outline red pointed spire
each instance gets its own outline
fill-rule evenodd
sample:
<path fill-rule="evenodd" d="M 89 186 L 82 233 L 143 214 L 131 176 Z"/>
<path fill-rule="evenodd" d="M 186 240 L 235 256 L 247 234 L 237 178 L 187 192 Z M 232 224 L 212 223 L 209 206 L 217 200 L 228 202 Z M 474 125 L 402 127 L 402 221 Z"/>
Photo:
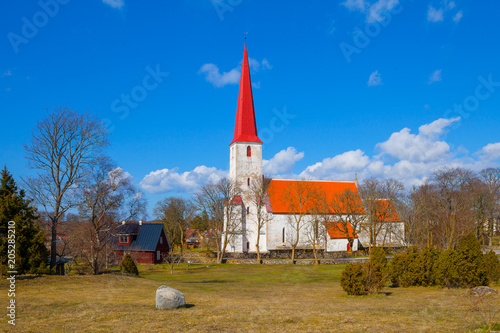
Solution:
<path fill-rule="evenodd" d="M 234 135 L 233 139 L 230 145 L 236 142 L 251 142 L 262 143 L 262 141 L 258 138 L 252 91 L 246 44 L 246 41 L 245 43 L 242 68 L 241 73 L 239 92 Z"/>

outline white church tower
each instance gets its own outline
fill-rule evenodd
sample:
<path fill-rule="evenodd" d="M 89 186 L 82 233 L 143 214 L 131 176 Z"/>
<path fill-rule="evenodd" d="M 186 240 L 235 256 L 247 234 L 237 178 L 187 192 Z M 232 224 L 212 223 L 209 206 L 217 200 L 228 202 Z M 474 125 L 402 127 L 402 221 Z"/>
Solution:
<path fill-rule="evenodd" d="M 252 206 L 249 197 L 251 184 L 257 179 L 262 178 L 262 141 L 258 138 L 251 83 L 246 44 L 245 42 L 243 61 L 240 80 L 239 93 L 236 116 L 234 135 L 233 139 L 230 144 L 230 180 L 235 181 L 241 192 L 242 210 L 242 233 L 235 236 L 233 248 L 228 251 L 241 252 L 252 252 L 256 251 L 256 235 L 257 227 L 255 206 Z M 265 235 L 261 235 L 260 246 L 261 252 L 266 250 L 266 242 Z"/>

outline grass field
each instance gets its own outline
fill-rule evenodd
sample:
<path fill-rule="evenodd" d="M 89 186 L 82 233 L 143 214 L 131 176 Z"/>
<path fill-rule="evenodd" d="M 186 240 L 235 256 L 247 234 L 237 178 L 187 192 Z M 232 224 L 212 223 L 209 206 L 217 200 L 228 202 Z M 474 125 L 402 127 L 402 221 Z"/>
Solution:
<path fill-rule="evenodd" d="M 465 332 L 484 327 L 476 313 L 468 311 L 468 301 L 464 296 L 464 290 L 452 290 L 437 288 L 386 288 L 379 294 L 359 297 L 347 296 L 339 285 L 339 277 L 344 265 L 297 266 L 289 265 L 213 265 L 208 268 L 204 265 L 191 265 L 189 272 L 184 265 L 176 267 L 172 276 L 167 266 L 140 266 L 141 277 L 136 277 L 108 274 L 97 276 L 47 276 L 17 280 L 16 291 L 17 316 L 15 330 L 7 322 L 6 312 L 1 317 L 0 330 L 8 332 L 163 332 L 339 332 Z M 188 307 L 169 311 L 155 310 L 155 290 L 161 285 L 168 285 L 184 293 Z M 0 283 L 2 308 L 7 305 L 7 284 L 4 278 Z"/>

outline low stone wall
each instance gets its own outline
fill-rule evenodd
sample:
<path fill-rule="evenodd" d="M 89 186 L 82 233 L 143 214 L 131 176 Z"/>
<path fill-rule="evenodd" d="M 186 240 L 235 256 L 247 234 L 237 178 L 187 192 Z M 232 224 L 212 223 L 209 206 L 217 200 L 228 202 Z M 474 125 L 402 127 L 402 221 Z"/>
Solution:
<path fill-rule="evenodd" d="M 318 259 L 319 264 L 343 264 L 359 262 L 364 262 L 368 261 L 368 257 L 360 257 L 356 258 L 338 258 L 322 259 Z M 225 258 L 223 263 L 230 264 L 258 264 L 257 259 L 229 258 Z M 211 264 L 217 263 L 216 258 L 208 258 L 198 257 L 196 258 L 184 258 L 183 262 L 198 263 L 213 263 Z M 262 264 L 269 265 L 276 265 L 291 264 L 291 259 L 261 259 Z M 312 259 L 296 259 L 295 262 L 296 265 L 314 265 L 316 260 Z"/>

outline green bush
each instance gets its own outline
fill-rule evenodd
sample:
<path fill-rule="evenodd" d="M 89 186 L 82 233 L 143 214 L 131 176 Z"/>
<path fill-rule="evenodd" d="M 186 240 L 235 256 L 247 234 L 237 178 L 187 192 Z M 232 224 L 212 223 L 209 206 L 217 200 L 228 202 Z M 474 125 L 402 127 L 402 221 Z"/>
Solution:
<path fill-rule="evenodd" d="M 485 264 L 487 272 L 488 279 L 490 283 L 498 283 L 500 279 L 500 262 L 495 252 L 491 251 L 484 255 Z"/>
<path fill-rule="evenodd" d="M 406 267 L 406 260 L 407 256 L 406 253 L 400 253 L 395 255 L 390 263 L 390 280 L 393 287 L 397 287 L 401 286 L 400 276 L 401 277 L 405 273 Z"/>
<path fill-rule="evenodd" d="M 126 254 L 120 266 L 120 270 L 132 274 L 139 275 L 139 273 L 137 267 L 130 254 Z"/>
<path fill-rule="evenodd" d="M 459 278 L 459 283 L 461 287 L 472 287 L 488 285 L 488 277 L 484 258 L 479 241 L 472 232 L 460 240 L 457 251 L 457 271 Z"/>
<path fill-rule="evenodd" d="M 348 295 L 366 295 L 368 292 L 366 288 L 366 275 L 365 264 L 359 263 L 351 263 L 346 266 L 344 270 L 341 274 L 340 281 L 342 288 L 346 291 Z"/>
<path fill-rule="evenodd" d="M 460 284 L 459 277 L 457 269 L 457 250 L 449 249 L 442 252 L 439 256 L 437 260 L 435 266 L 435 271 L 436 283 L 444 287 L 452 288 L 453 287 L 458 287 Z"/>
<path fill-rule="evenodd" d="M 416 285 L 423 286 L 430 286 L 435 284 L 435 273 L 434 268 L 437 261 L 439 257 L 439 251 L 432 247 L 425 247 L 419 255 L 414 265 L 419 268 L 418 269 Z"/>
<path fill-rule="evenodd" d="M 368 265 L 367 263 L 366 268 L 366 288 L 369 293 L 378 292 L 385 285 L 385 281 L 388 275 L 387 268 L 387 263 L 386 254 L 383 248 L 375 247 L 371 249 Z"/>

